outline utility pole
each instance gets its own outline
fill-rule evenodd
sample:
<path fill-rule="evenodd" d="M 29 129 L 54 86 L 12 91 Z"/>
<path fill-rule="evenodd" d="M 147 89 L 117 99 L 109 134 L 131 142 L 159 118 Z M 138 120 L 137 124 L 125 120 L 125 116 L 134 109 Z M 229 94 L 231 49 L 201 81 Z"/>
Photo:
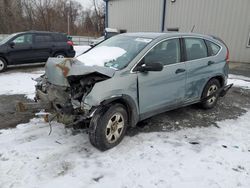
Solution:
<path fill-rule="evenodd" d="M 70 35 L 70 17 L 69 12 L 68 10 L 67 21 L 68 31 L 68 35 Z"/>
<path fill-rule="evenodd" d="M 67 7 L 67 32 L 69 36 L 70 34 L 70 15 L 71 1 L 67 1 L 66 5 Z"/>

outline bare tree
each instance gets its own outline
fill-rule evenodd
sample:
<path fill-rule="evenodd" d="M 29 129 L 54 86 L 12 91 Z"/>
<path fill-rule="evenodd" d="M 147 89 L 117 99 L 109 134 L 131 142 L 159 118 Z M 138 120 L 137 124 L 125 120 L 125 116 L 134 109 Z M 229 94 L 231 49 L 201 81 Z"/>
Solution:
<path fill-rule="evenodd" d="M 104 24 L 103 20 L 104 10 L 104 4 L 97 1 L 93 0 L 93 9 L 83 9 L 80 3 L 74 0 L 15 0 L 17 1 L 9 0 L 0 0 L 0 33 L 9 33 L 26 30 L 37 30 L 56 31 L 63 32 L 67 33 L 67 18 L 69 15 L 69 23 L 71 34 L 75 34 L 82 35 L 80 34 L 98 35 L 102 33 Z"/>
<path fill-rule="evenodd" d="M 104 28 L 104 3 L 103 1 L 93 0 L 92 1 L 94 8 L 95 15 L 94 13 L 93 18 L 93 19 L 96 29 L 97 32 L 101 32 Z"/>

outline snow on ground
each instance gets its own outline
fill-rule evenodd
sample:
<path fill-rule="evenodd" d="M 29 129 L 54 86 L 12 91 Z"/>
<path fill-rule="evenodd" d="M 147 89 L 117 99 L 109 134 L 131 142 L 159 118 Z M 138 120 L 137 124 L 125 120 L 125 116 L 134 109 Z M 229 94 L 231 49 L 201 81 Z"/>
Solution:
<path fill-rule="evenodd" d="M 174 132 L 150 133 L 144 133 L 131 137 L 126 137 L 120 145 L 113 149 L 105 152 L 100 152 L 90 145 L 87 134 L 79 134 L 73 135 L 69 129 L 65 130 L 62 124 L 53 123 L 53 130 L 52 135 L 48 136 L 49 129 L 47 124 L 40 119 L 32 119 L 30 123 L 19 125 L 16 129 L 8 130 L 1 130 L 0 141 L 1 146 L 0 155 L 0 179 L 2 188 L 13 187 L 24 188 L 33 187 L 72 187 L 76 188 L 85 187 L 126 187 L 130 188 L 135 187 L 172 187 L 176 188 L 189 187 L 215 188 L 219 187 L 232 188 L 239 187 L 250 188 L 250 112 L 236 120 L 228 120 L 218 123 L 219 128 L 213 126 L 206 128 L 189 128 Z M 199 144 L 189 144 L 194 142 Z"/>
<path fill-rule="evenodd" d="M 45 72 L 43 71 L 34 71 L 36 72 L 28 73 L 21 73 L 23 72 L 17 73 L 18 72 L 11 73 L 5 72 L 7 73 L 1 73 L 0 76 L 0 95 L 6 94 L 4 95 L 21 94 L 25 94 L 28 98 L 33 99 L 34 97 L 35 90 L 35 86 L 36 82 L 33 80 L 31 79 L 35 79 L 37 78 Z"/>
<path fill-rule="evenodd" d="M 76 53 L 75 56 L 76 57 L 83 53 L 91 47 L 87 45 L 83 46 L 74 46 L 74 49 Z"/>
<path fill-rule="evenodd" d="M 250 83 L 250 78 L 248 77 L 237 75 L 230 74 L 229 76 L 228 83 L 229 84 L 233 83 L 235 87 L 241 87 L 245 89 L 250 89 L 250 86 L 249 81 Z"/>
<path fill-rule="evenodd" d="M 53 121 L 53 131 L 49 137 L 49 126 L 42 119 L 36 118 L 32 119 L 29 123 L 18 125 L 16 129 L 0 130 L 0 188 L 17 187 L 17 188 L 44 187 L 49 188 L 59 187 L 63 188 L 70 187 L 78 188 L 87 187 L 99 187 L 104 188 L 108 187 L 149 188 L 157 187 L 170 188 L 196 187 L 209 188 L 225 187 L 226 188 L 234 188 L 239 187 L 250 188 L 250 110 L 247 113 L 236 120 L 226 120 L 218 123 L 219 128 L 214 126 L 199 128 L 189 128 L 171 132 L 143 133 L 132 137 L 126 136 L 120 145 L 106 152 L 100 152 L 90 145 L 87 134 L 81 133 L 75 134 L 69 129 L 65 129 L 63 125 Z M 0 94 L 7 94 L 22 93 L 30 96 L 34 93 L 33 83 L 30 78 L 39 76 L 42 72 L 36 72 L 32 73 L 13 73 L 0 75 Z M 244 77 L 245 82 L 237 82 L 242 79 L 230 76 L 229 82 L 236 82 L 240 88 L 241 86 L 250 88 L 250 82 Z"/>

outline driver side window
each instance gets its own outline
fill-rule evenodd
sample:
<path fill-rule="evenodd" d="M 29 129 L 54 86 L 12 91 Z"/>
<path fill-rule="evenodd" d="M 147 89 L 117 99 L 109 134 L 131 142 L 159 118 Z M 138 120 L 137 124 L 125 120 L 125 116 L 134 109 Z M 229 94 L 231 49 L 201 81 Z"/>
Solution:
<path fill-rule="evenodd" d="M 19 36 L 13 40 L 14 43 L 18 45 L 27 45 L 32 44 L 32 35 L 30 34 L 25 34 L 27 35 L 23 35 Z"/>
<path fill-rule="evenodd" d="M 155 46 L 144 58 L 144 63 L 161 63 L 163 66 L 172 64 L 179 63 L 181 59 L 180 50 L 180 44 L 179 39 L 171 39 L 162 42 Z"/>

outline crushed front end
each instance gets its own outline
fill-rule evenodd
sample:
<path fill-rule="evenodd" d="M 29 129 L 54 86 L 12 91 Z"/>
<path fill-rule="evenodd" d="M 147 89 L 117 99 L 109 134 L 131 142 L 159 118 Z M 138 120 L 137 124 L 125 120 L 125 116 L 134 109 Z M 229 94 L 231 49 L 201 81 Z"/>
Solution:
<path fill-rule="evenodd" d="M 84 66 L 84 64 L 75 59 L 60 59 L 50 58 L 46 64 L 45 69 L 45 74 L 37 79 L 35 100 L 39 105 L 42 109 L 43 107 L 46 112 L 52 113 L 51 117 L 56 118 L 58 122 L 64 123 L 67 126 L 86 126 L 86 124 L 93 114 L 97 107 L 93 107 L 90 109 L 84 109 L 84 101 L 85 97 L 89 94 L 96 83 L 110 78 L 115 72 L 105 67 L 96 67 Z"/>

